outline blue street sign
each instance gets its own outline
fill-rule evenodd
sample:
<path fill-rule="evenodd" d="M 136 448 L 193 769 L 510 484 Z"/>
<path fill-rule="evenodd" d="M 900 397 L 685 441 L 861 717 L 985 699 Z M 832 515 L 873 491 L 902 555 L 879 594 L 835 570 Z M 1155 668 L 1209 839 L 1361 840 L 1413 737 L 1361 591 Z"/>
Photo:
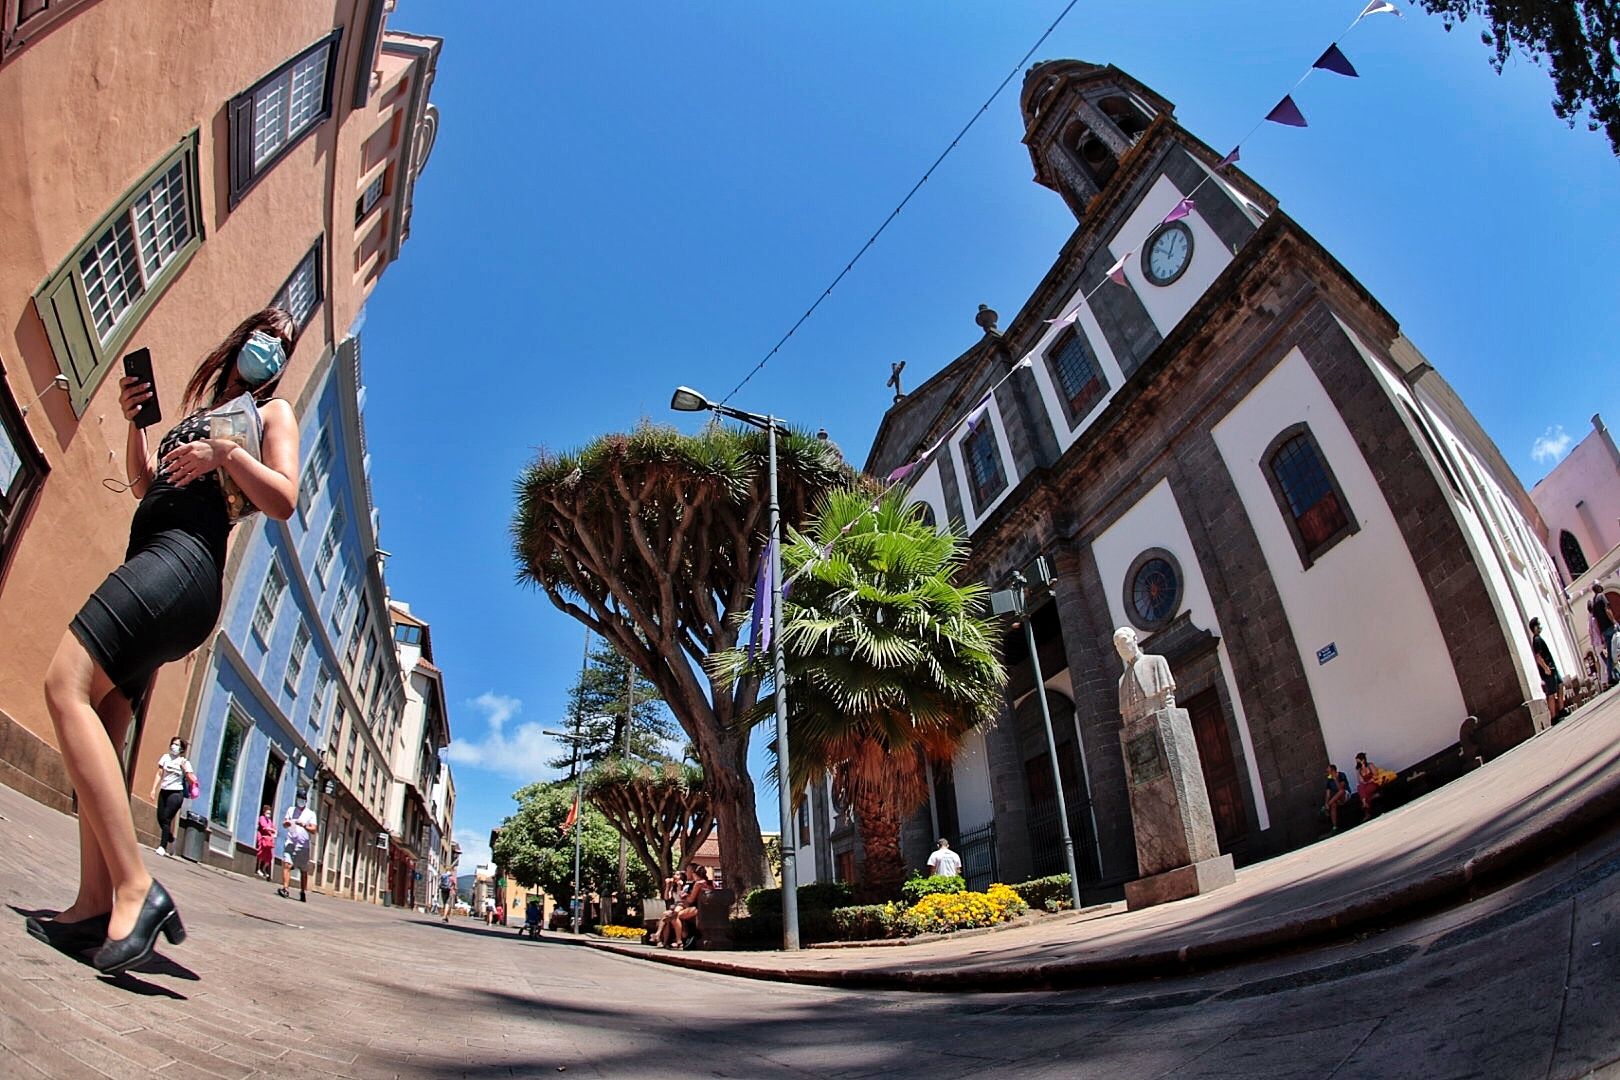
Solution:
<path fill-rule="evenodd" d="M 1324 665 L 1331 660 L 1337 657 L 1338 653 L 1336 643 L 1329 643 L 1328 645 L 1318 650 L 1317 655 L 1319 665 Z"/>

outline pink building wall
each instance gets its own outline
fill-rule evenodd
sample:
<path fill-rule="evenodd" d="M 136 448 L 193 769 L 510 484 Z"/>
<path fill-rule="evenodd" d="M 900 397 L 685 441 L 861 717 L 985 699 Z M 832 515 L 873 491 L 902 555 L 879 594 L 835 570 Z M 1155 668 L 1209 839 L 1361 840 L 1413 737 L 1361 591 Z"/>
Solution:
<path fill-rule="evenodd" d="M 1569 566 L 1561 549 L 1561 534 L 1566 531 L 1575 537 L 1589 566 L 1597 567 L 1605 555 L 1620 544 L 1620 453 L 1600 415 L 1592 416 L 1593 429 L 1545 478 L 1532 487 L 1531 498 L 1549 528 L 1544 543 L 1569 584 L 1581 576 Z"/>

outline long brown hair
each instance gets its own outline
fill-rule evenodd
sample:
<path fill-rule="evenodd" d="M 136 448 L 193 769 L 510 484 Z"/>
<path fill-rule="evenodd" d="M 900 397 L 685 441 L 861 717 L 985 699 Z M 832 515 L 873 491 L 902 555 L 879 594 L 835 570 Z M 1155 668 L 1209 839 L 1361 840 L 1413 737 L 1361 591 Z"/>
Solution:
<path fill-rule="evenodd" d="M 251 315 L 240 323 L 201 363 L 186 386 L 183 407 L 189 413 L 206 403 L 216 405 L 226 389 L 239 351 L 254 331 L 262 331 L 279 339 L 289 362 L 295 346 L 295 324 L 291 316 L 284 308 L 271 306 Z M 255 401 L 262 405 L 270 399 L 286 369 L 285 365 L 280 373 L 252 392 Z"/>

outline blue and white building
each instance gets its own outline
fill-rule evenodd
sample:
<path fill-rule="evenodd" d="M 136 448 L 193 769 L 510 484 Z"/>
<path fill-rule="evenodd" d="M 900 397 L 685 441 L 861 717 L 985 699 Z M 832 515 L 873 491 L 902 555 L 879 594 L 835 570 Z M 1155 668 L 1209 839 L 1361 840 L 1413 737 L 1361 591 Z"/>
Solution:
<path fill-rule="evenodd" d="M 298 406 L 302 460 L 298 508 L 286 523 L 258 516 L 237 527 L 249 533 L 234 537 L 222 622 L 205 650 L 199 651 L 191 701 L 191 752 L 203 794 L 190 808 L 208 819 L 205 862 L 251 873 L 255 828 L 261 805 L 271 805 L 276 821 L 300 792 L 309 795 L 319 820 L 312 887 L 370 902 L 386 900 L 388 851 L 385 810 L 392 781 L 390 762 L 405 698 L 404 680 L 393 644 L 383 566 L 387 554 L 377 549 L 378 515 L 372 504 L 363 420 L 359 338 L 352 335 L 324 357 Z"/>

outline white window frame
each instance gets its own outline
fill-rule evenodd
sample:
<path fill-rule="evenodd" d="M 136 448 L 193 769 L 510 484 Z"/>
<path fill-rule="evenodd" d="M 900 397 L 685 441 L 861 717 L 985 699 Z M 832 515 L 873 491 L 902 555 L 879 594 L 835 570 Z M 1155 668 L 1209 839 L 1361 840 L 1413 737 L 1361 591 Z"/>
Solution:
<path fill-rule="evenodd" d="M 288 579 L 278 557 L 273 555 L 260 591 L 253 618 L 252 629 L 264 643 L 268 644 L 273 630 L 281 598 L 288 585 Z"/>
<path fill-rule="evenodd" d="M 342 31 L 340 27 L 306 48 L 246 90 L 232 98 L 227 107 L 230 124 L 230 208 L 234 209 L 245 195 L 298 144 L 333 114 L 336 63 Z"/>
<path fill-rule="evenodd" d="M 284 678 L 284 685 L 291 696 L 296 697 L 298 693 L 298 684 L 303 674 L 304 660 L 312 641 L 311 634 L 305 621 L 301 617 L 296 628 L 291 648 L 288 655 Z"/>
<path fill-rule="evenodd" d="M 341 530 L 346 523 L 346 515 L 342 506 L 338 505 L 334 508 L 321 542 L 314 565 L 315 574 L 324 590 L 328 584 L 328 573 L 339 546 Z"/>

